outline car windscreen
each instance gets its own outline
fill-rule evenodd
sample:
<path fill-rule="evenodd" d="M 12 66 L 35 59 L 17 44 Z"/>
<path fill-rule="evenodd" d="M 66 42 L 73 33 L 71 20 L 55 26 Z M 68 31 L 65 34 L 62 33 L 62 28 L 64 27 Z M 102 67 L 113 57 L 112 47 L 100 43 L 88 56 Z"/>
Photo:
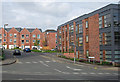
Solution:
<path fill-rule="evenodd" d="M 21 51 L 17 50 L 14 52 L 18 53 Z"/>

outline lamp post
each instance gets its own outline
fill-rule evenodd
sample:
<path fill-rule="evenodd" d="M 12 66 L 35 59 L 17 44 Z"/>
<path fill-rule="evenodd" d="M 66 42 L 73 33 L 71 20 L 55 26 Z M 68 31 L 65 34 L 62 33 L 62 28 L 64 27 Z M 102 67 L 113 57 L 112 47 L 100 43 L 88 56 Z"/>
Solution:
<path fill-rule="evenodd" d="M 4 24 L 4 41 L 5 39 L 5 26 L 8 26 L 8 24 Z"/>
<path fill-rule="evenodd" d="M 74 45 L 74 65 L 75 63 L 75 43 Z"/>

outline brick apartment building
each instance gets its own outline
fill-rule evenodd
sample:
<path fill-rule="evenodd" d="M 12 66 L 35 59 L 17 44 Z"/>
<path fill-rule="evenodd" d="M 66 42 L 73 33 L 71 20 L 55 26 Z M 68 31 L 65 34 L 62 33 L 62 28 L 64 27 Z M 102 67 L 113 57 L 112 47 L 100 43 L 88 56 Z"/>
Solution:
<path fill-rule="evenodd" d="M 45 39 L 47 46 L 49 46 L 50 49 L 57 48 L 57 31 L 53 30 L 47 30 L 43 33 L 45 34 Z"/>
<path fill-rule="evenodd" d="M 7 28 L 3 29 L 5 28 L 0 28 L 0 47 L 4 46 L 6 48 L 4 49 L 9 49 L 17 47 L 24 49 L 24 48 L 28 48 L 32 49 L 33 47 L 37 47 L 39 49 L 43 47 L 44 45 L 43 46 L 43 41 L 45 41 L 45 37 L 44 32 L 41 31 L 43 30 L 36 28 L 16 28 L 12 27 L 14 28 Z M 49 46 L 51 47 L 52 44 L 53 46 L 52 48 L 53 48 L 57 47 L 53 45 L 57 45 L 56 44 L 56 41 L 52 40 L 54 42 L 50 42 Z M 56 37 L 53 37 L 52 33 L 51 35 L 50 33 L 48 40 L 51 39 L 56 39 Z M 35 45 L 35 44 L 37 40 L 37 45 Z M 5 33 L 5 37 L 4 35 Z"/>
<path fill-rule="evenodd" d="M 74 19 L 63 24 L 59 26 L 58 25 L 57 34 L 57 38 L 58 44 L 57 42 L 58 49 L 59 51 L 64 52 L 65 52 L 64 55 L 68 57 L 72 57 L 73 59 L 74 55 L 76 58 L 85 59 L 86 59 L 89 57 L 95 57 L 95 60 L 100 61 L 101 61 L 120 62 L 120 8 L 118 4 L 111 4 L 97 10 Z"/>

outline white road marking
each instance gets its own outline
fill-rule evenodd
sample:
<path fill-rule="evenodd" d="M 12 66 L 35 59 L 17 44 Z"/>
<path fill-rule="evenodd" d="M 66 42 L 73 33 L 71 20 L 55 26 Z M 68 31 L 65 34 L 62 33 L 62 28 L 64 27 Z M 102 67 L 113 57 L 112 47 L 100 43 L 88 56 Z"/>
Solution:
<path fill-rule="evenodd" d="M 42 62 L 44 61 L 40 61 L 38 62 Z"/>
<path fill-rule="evenodd" d="M 47 62 L 51 62 L 49 61 L 44 61 Z"/>
<path fill-rule="evenodd" d="M 114 73 L 112 74 L 118 75 L 118 73 Z"/>
<path fill-rule="evenodd" d="M 94 73 L 89 73 L 92 74 L 96 74 Z"/>
<path fill-rule="evenodd" d="M 63 72 L 57 69 L 53 69 L 58 72 Z"/>
<path fill-rule="evenodd" d="M 78 72 L 74 72 L 73 74 L 80 74 Z"/>
<path fill-rule="evenodd" d="M 81 69 L 78 69 L 72 68 L 68 66 L 66 66 L 66 67 L 75 71 L 81 71 Z"/>
<path fill-rule="evenodd" d="M 19 80 L 24 80 L 22 79 L 16 79 Z"/>
<path fill-rule="evenodd" d="M 97 73 L 100 74 L 104 74 L 102 73 Z"/>
<path fill-rule="evenodd" d="M 75 71 L 80 71 L 82 69 L 72 69 Z"/>
<path fill-rule="evenodd" d="M 57 61 L 53 60 L 51 61 L 55 62 Z"/>
<path fill-rule="evenodd" d="M 27 63 L 31 63 L 29 62 L 24 62 Z"/>
<path fill-rule="evenodd" d="M 45 66 L 50 67 L 42 61 L 39 62 Z"/>
<path fill-rule="evenodd" d="M 32 63 L 39 63 L 34 61 L 33 61 Z"/>
<path fill-rule="evenodd" d="M 71 74 L 68 72 L 61 72 L 64 74 Z"/>
<path fill-rule="evenodd" d="M 24 64 L 21 62 L 16 62 L 19 64 Z"/>
<path fill-rule="evenodd" d="M 83 74 L 88 74 L 86 73 L 80 73 Z"/>

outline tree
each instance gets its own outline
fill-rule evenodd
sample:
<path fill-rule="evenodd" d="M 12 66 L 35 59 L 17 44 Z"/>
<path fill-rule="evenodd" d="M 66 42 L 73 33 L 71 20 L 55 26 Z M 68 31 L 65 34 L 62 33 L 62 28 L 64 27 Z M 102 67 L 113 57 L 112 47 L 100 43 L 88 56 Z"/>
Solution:
<path fill-rule="evenodd" d="M 39 43 L 37 39 L 36 40 L 34 44 L 34 46 L 39 46 Z"/>
<path fill-rule="evenodd" d="M 46 38 L 44 42 L 43 40 L 43 46 L 47 46 L 47 42 Z"/>

